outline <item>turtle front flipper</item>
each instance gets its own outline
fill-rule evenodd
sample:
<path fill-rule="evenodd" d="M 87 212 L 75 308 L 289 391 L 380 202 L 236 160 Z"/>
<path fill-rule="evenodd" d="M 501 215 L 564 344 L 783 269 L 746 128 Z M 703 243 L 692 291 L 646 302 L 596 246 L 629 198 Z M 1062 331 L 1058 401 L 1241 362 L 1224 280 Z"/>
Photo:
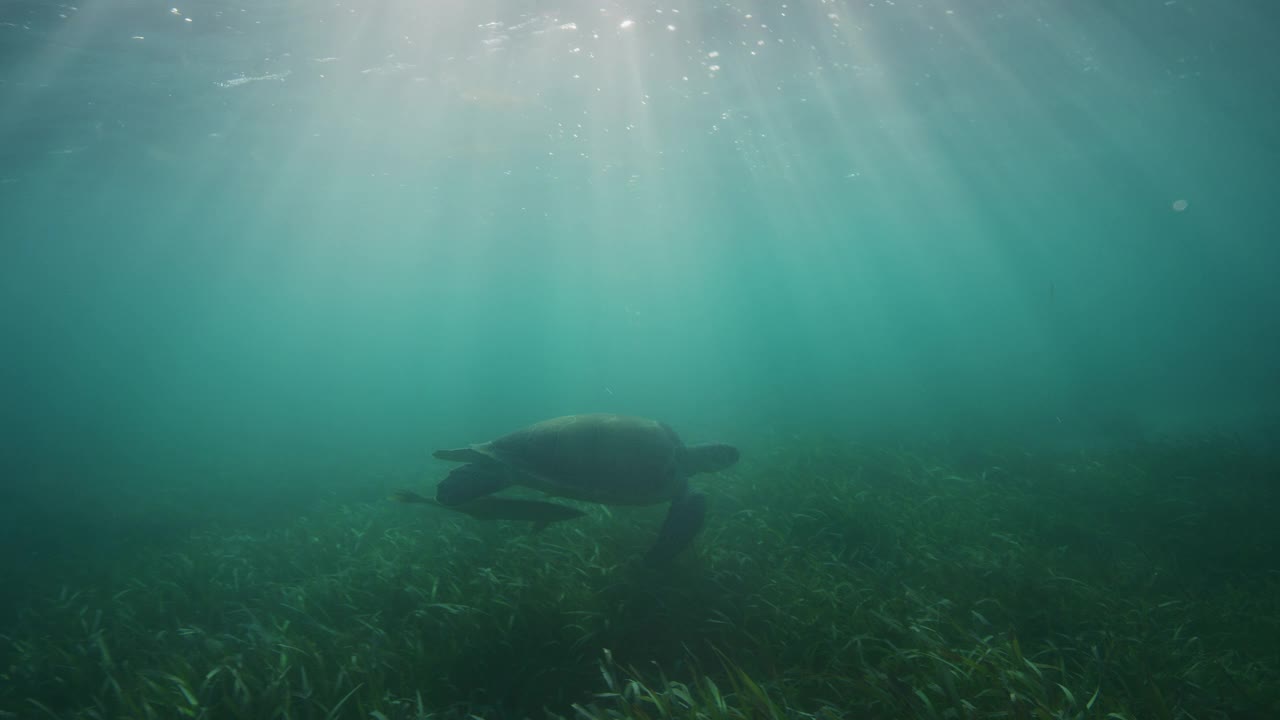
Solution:
<path fill-rule="evenodd" d="M 495 463 L 469 463 L 453 469 L 436 487 L 436 499 L 441 505 L 456 506 L 499 491 L 507 487 L 510 483 L 506 467 Z"/>
<path fill-rule="evenodd" d="M 692 541 L 702 527 L 705 519 L 707 501 L 705 495 L 694 493 L 687 493 L 672 502 L 656 542 L 644 559 L 648 565 L 662 564 L 671 560 Z"/>

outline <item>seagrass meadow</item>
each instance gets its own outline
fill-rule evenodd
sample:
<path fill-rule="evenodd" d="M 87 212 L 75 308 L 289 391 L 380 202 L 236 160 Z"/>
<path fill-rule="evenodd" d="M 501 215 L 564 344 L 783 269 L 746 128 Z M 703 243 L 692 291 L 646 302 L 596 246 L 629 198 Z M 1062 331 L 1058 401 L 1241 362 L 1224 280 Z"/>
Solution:
<path fill-rule="evenodd" d="M 1275 720 L 1280 717 L 1280 65 L 1276 0 L 75 0 L 0 0 L 0 720 Z M 515 431 L 518 451 L 493 450 Z"/>
<path fill-rule="evenodd" d="M 297 518 L 253 529 L 219 524 L 59 578 L 21 610 L 4 635 L 0 713 L 22 718 L 1117 718 L 1273 718 L 1280 710 L 1280 564 L 1277 560 L 1277 461 L 1224 438 L 1156 442 L 1107 451 L 1035 454 L 1010 448 L 872 446 L 813 436 L 756 447 L 736 468 L 703 480 L 714 510 L 695 548 L 666 569 L 647 568 L 636 561 L 661 519 L 661 512 L 589 509 L 589 516 L 532 534 L 527 524 L 477 521 L 440 510 L 382 502 L 317 501 Z"/>

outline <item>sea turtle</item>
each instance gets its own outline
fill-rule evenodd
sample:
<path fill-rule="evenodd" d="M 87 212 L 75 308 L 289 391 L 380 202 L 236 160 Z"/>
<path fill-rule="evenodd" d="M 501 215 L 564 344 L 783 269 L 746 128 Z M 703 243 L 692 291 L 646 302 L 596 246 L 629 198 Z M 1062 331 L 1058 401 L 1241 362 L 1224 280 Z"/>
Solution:
<path fill-rule="evenodd" d="M 504 499 L 486 497 L 512 485 L 536 489 L 553 496 L 612 505 L 651 505 L 669 501 L 670 507 L 656 543 L 646 557 L 651 563 L 671 559 L 690 542 L 704 523 L 706 496 L 688 491 L 687 478 L 696 473 L 719 471 L 733 465 L 740 458 L 737 448 L 722 444 L 685 445 L 670 427 L 654 420 L 611 414 L 586 414 L 561 417 L 539 422 L 486 443 L 432 453 L 436 458 L 465 463 L 451 471 L 437 486 L 436 501 L 441 505 L 467 512 L 468 504 L 484 499 L 486 517 L 502 517 Z M 522 506 L 516 514 L 528 520 L 528 506 Z"/>

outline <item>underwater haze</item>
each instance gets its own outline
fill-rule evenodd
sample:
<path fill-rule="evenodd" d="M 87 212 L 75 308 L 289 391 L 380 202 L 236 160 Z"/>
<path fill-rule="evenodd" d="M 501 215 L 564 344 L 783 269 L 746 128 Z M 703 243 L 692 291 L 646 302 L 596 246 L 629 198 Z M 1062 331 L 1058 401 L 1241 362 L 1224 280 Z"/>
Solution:
<path fill-rule="evenodd" d="M 164 5 L 140 0 L 0 3 L 0 633 L 11 642 L 0 717 L 177 717 L 149 689 L 160 684 L 185 715 L 210 717 L 427 717 L 448 712 L 538 718 L 620 689 L 651 663 L 702 693 L 723 690 L 745 704 L 742 715 L 838 712 L 834 686 L 787 685 L 794 669 L 847 658 L 849 677 L 907 676 L 895 659 L 810 657 L 758 661 L 769 634 L 747 624 L 713 641 L 725 664 L 693 671 L 678 658 L 714 640 L 677 621 L 670 646 L 630 646 L 637 671 L 599 659 L 615 638 L 573 641 L 554 635 L 570 623 L 523 618 L 524 636 L 574 648 L 541 666 L 588 668 L 572 681 L 553 678 L 558 696 L 478 680 L 495 660 L 482 658 L 411 708 L 415 685 L 438 656 L 422 651 L 416 675 L 380 684 L 346 667 L 313 706 L 311 684 L 281 694 L 299 707 L 266 707 L 279 684 L 221 686 L 215 661 L 180 671 L 155 659 L 180 646 L 113 660 L 93 642 L 135 631 L 131 647 L 195 633 L 192 616 L 217 657 L 245 628 L 272 626 L 246 577 L 275 585 L 336 576 L 326 533 L 349 540 L 347 525 L 396 539 L 383 575 L 366 546 L 346 547 L 346 568 L 436 592 L 425 551 L 466 536 L 475 563 L 516 573 L 547 560 L 544 546 L 565 547 L 565 557 L 616 557 L 618 565 L 646 547 L 662 513 L 615 522 L 596 508 L 574 536 L 570 522 L 536 535 L 385 502 L 400 487 L 428 493 L 447 468 L 430 451 L 483 441 L 547 417 L 604 411 L 661 419 L 689 442 L 727 441 L 742 450 L 718 501 L 715 480 L 699 481 L 711 496 L 712 519 L 677 582 L 703 608 L 735 594 L 726 585 L 688 585 L 751 564 L 714 554 L 799 536 L 806 497 L 821 505 L 883 477 L 914 477 L 922 495 L 892 495 L 879 527 L 951 528 L 918 513 L 955 492 L 978 544 L 1020 535 L 989 518 L 1030 517 L 1063 499 L 1036 494 L 1045 478 L 1093 477 L 1070 496 L 1081 500 L 1078 519 L 1124 522 L 1158 505 L 1177 521 L 1084 532 L 1067 520 L 1026 520 L 1046 548 L 1119 543 L 1126 567 L 1143 565 L 1132 546 L 1196 547 L 1212 528 L 1253 527 L 1247 561 L 1205 540 L 1193 566 L 1274 578 L 1275 531 L 1253 512 L 1276 508 L 1271 460 L 1280 433 L 1280 58 L 1270 3 L 1207 0 L 227 1 Z M 106 611 L 111 634 L 83 619 L 163 576 L 206 603 L 160 620 L 143 609 Z M 1241 705 L 1179 695 L 1187 713 L 1271 713 L 1276 678 Z M 861 717 L 929 717 L 916 694 L 890 683 Z M 869 531 L 840 541 L 888 563 L 917 530 Z M 1139 690 L 1168 669 L 1152 666 L 1108 712 L 1181 717 Z M 1108 513 L 1128 468 L 1148 468 L 1132 505 Z M 359 616 L 363 624 L 418 616 L 409 600 Z M 869 461 L 852 447 L 912 448 L 914 461 Z M 952 687 L 938 704 L 978 717 L 986 706 Z M 222 601 L 255 608 L 212 639 Z M 18 659 L 40 643 L 8 628 L 41 627 L 49 665 Z M 580 597 L 605 598 L 615 579 L 606 561 Z M 244 563 L 226 598 L 179 578 L 211 582 Z M 222 558 L 206 573 L 163 553 Z M 556 572 L 498 584 L 526 588 L 558 583 Z M 1031 478 L 1013 490 L 981 484 L 997 474 Z M 579 717 L 622 717 L 629 709 L 578 708 Z M 269 654 L 305 641 L 258 636 Z M 1096 682 L 1053 711 L 1083 708 Z M 1171 598 L 1134 579 L 1150 607 Z M 505 648 L 515 625 L 482 629 Z M 943 582 L 941 575 L 889 582 L 884 588 Z M 1188 491 L 1162 506 L 1150 493 Z M 1100 587 L 1131 576 L 1099 571 Z M 1047 556 L 1025 556 L 1028 567 L 1052 566 Z"/>

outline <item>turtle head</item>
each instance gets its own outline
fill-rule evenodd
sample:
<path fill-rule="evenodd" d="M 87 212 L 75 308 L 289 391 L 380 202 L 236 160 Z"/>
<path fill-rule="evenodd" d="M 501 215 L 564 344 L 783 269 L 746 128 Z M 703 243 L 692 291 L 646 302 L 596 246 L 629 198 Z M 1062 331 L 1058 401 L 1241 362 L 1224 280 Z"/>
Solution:
<path fill-rule="evenodd" d="M 686 447 L 682 464 L 682 469 L 688 474 L 715 472 L 732 466 L 738 461 L 740 453 L 737 448 L 726 444 L 710 443 L 690 445 Z"/>

